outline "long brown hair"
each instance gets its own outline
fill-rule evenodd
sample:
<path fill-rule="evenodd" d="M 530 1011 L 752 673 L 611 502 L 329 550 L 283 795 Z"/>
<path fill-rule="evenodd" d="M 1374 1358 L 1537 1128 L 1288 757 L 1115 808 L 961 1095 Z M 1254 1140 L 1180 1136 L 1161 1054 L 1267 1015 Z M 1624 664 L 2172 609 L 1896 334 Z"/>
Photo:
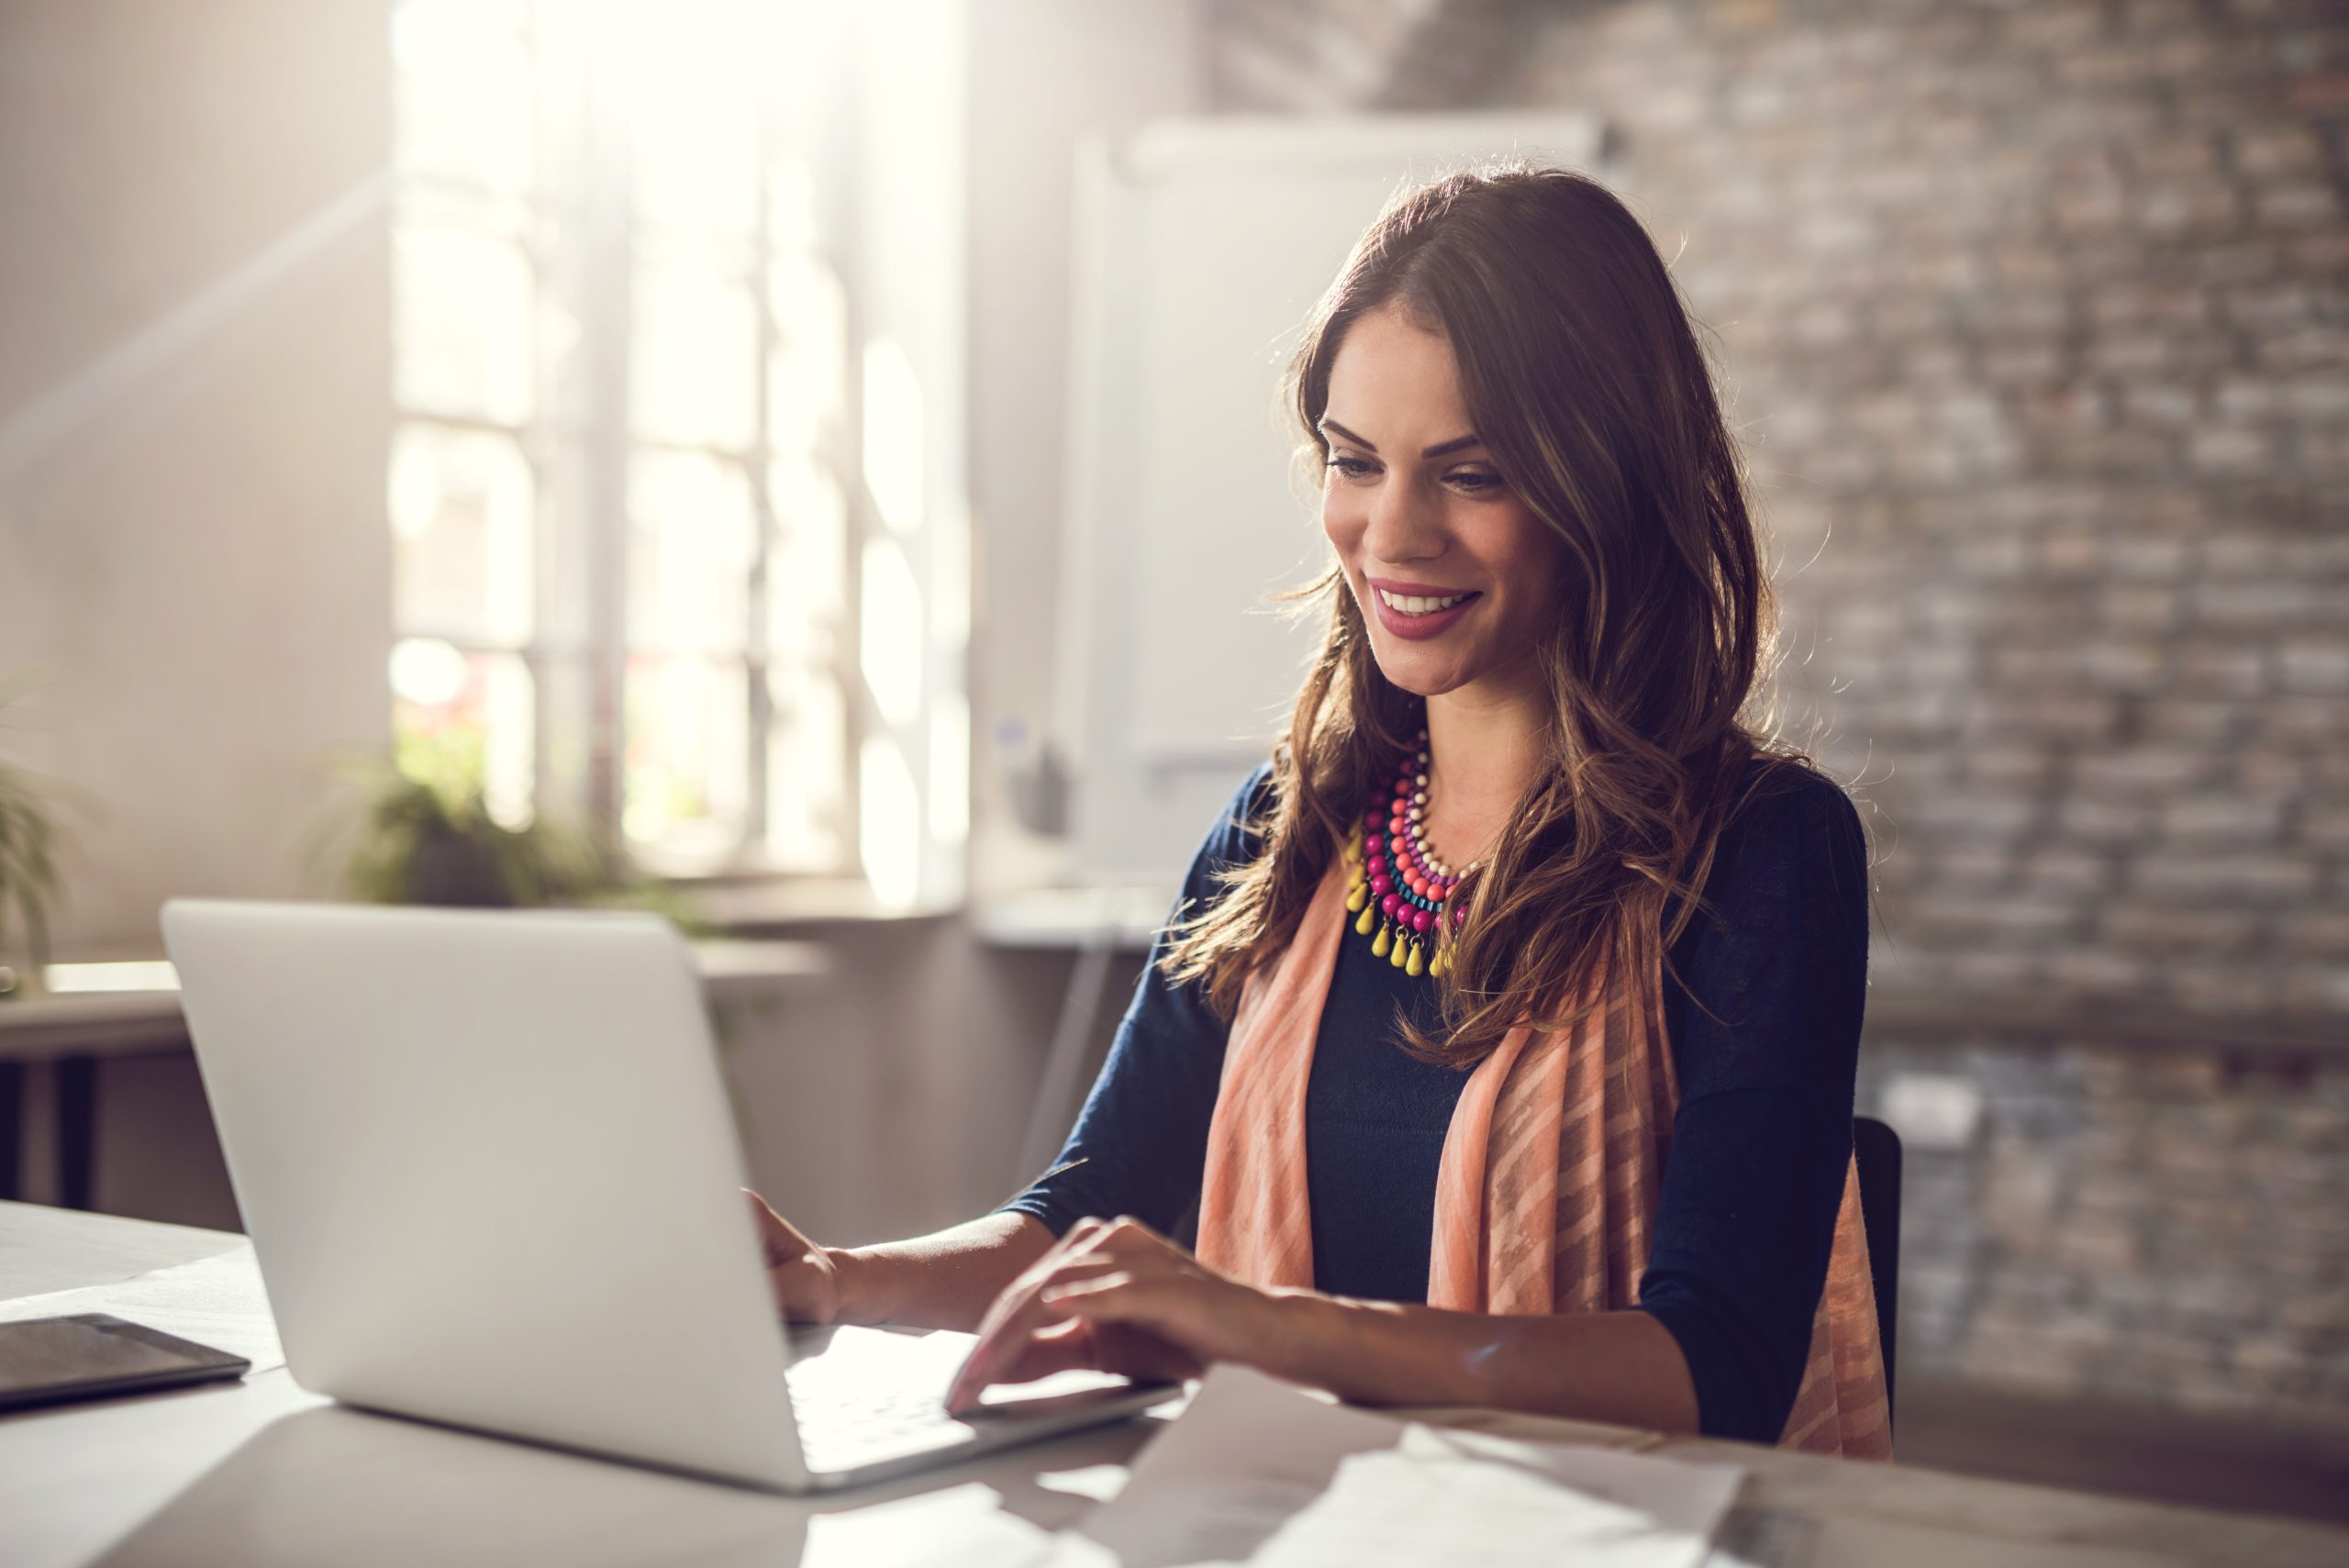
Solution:
<path fill-rule="evenodd" d="M 1513 161 L 1464 171 L 1397 194 L 1364 235 L 1311 317 L 1286 378 L 1286 398 L 1306 433 L 1299 459 L 1327 461 L 1320 428 L 1336 351 L 1355 320 L 1391 305 L 1450 341 L 1472 424 L 1518 497 L 1565 542 L 1560 615 L 1538 651 L 1552 712 L 1540 739 L 1545 760 L 1484 862 L 1465 871 L 1441 918 L 1466 907 L 1440 986 L 1444 1028 L 1435 1040 L 1400 1019 L 1404 1048 L 1426 1059 L 1469 1066 L 1492 1051 L 1515 1022 L 1569 1028 L 1598 962 L 1655 963 L 1698 910 L 1721 828 L 1776 765 L 1807 766 L 1744 718 L 1777 637 L 1776 609 L 1746 501 L 1744 467 L 1676 285 L 1642 224 L 1604 184 L 1573 172 Z M 1247 974 L 1287 946 L 1322 875 L 1420 723 L 1421 698 L 1391 684 L 1377 668 L 1358 605 L 1336 562 L 1281 600 L 1328 603 L 1325 633 L 1275 755 L 1264 851 L 1222 873 L 1223 891 L 1174 928 L 1161 970 L 1177 983 L 1203 979 L 1210 1007 L 1230 1019 Z"/>

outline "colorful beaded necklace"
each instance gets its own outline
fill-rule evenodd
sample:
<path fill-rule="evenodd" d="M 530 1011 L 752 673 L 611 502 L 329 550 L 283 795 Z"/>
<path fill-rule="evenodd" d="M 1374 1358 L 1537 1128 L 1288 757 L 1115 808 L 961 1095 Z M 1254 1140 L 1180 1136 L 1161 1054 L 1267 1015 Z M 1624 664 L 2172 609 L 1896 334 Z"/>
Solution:
<path fill-rule="evenodd" d="M 1347 908 L 1358 914 L 1353 929 L 1365 936 L 1377 929 L 1371 951 L 1411 975 L 1442 975 L 1450 970 L 1449 946 L 1438 947 L 1437 938 L 1442 934 L 1443 906 L 1461 878 L 1430 852 L 1422 835 L 1430 755 L 1425 727 L 1419 728 L 1415 752 L 1397 772 L 1391 802 L 1372 806 L 1352 833 L 1342 854 L 1351 870 Z M 1450 920 L 1454 930 L 1465 919 L 1465 907 L 1454 907 Z"/>

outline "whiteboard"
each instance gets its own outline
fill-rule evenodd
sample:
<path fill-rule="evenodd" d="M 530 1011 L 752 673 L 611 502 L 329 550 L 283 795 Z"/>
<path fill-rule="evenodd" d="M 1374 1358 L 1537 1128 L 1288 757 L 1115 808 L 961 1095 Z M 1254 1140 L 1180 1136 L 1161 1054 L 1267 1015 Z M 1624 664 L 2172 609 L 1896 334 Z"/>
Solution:
<path fill-rule="evenodd" d="M 1322 627 L 1319 616 L 1286 619 L 1264 602 L 1268 591 L 1309 582 L 1329 558 L 1309 484 L 1293 462 L 1300 433 L 1279 403 L 1280 376 L 1310 314 L 1361 235 L 1397 188 L 1499 153 L 1592 171 L 1602 126 L 1595 116 L 1190 117 L 1155 121 L 1119 139 L 1096 136 L 1080 146 L 1075 195 L 1059 725 L 1071 762 L 1070 873 L 1077 883 L 1177 883 L 1219 807 L 1280 735 Z"/>

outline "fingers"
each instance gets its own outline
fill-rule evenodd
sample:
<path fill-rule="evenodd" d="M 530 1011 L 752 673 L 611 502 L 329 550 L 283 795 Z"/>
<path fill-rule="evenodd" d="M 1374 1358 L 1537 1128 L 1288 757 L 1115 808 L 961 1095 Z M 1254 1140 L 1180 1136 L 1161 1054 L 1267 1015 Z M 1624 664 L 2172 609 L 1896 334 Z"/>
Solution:
<path fill-rule="evenodd" d="M 816 1249 L 808 1238 L 774 1209 L 759 1194 L 746 1188 L 743 1192 L 751 1207 L 767 1262 L 772 1266 L 814 1252 Z"/>
<path fill-rule="evenodd" d="M 1245 1352 L 1250 1332 L 1244 1321 L 1223 1309 L 1218 1298 L 1229 1287 L 1221 1282 L 1182 1269 L 1106 1270 L 1090 1277 L 1057 1282 L 1041 1291 L 1038 1307 L 1042 1317 L 1062 1326 L 1084 1325 L 1101 1365 L 1137 1377 L 1173 1380 L 1197 1374 L 1208 1362 Z"/>
<path fill-rule="evenodd" d="M 1119 1266 L 1114 1257 L 1090 1252 L 1048 1253 L 996 1298 L 982 1324 L 977 1342 L 954 1378 L 946 1396 L 947 1409 L 959 1414 L 976 1406 L 978 1393 L 993 1382 L 1026 1381 L 1043 1373 L 1015 1374 L 1029 1354 L 1034 1336 L 1052 1324 L 1042 1309 L 1041 1292 L 1052 1284 L 1087 1277 Z M 1086 1363 L 1063 1360 L 1047 1370 Z"/>
<path fill-rule="evenodd" d="M 1034 1332 L 1024 1335 L 1007 1352 L 1010 1357 L 991 1378 L 971 1392 L 962 1406 L 949 1406 L 958 1413 L 985 1406 L 984 1394 L 988 1387 L 1030 1383 L 1066 1370 L 1098 1368 L 1103 1356 L 1091 1326 L 1080 1320 L 1042 1324 Z"/>
<path fill-rule="evenodd" d="M 742 1188 L 755 1219 L 771 1296 L 780 1315 L 796 1321 L 820 1323 L 831 1322 L 839 1305 L 839 1281 L 824 1251 L 782 1217 L 755 1192 Z"/>
<path fill-rule="evenodd" d="M 1111 1269 L 1088 1277 L 1056 1281 L 1041 1291 L 1041 1302 L 1047 1316 L 1062 1319 L 1079 1312 L 1110 1320 L 1122 1320 L 1132 1310 L 1131 1291 L 1135 1277 L 1121 1269 Z"/>

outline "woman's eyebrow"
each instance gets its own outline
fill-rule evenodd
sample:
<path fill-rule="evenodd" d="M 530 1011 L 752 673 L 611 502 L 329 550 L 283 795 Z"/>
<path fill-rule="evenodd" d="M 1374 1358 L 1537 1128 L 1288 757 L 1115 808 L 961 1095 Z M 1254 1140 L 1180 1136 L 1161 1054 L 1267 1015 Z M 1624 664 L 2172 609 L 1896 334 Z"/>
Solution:
<path fill-rule="evenodd" d="M 1431 459 L 1477 447 L 1483 444 L 1480 438 L 1473 432 L 1424 449 L 1420 452 L 1421 459 Z M 1319 425 L 1325 435 L 1334 434 L 1375 454 L 1378 451 L 1375 445 L 1332 419 L 1323 418 Z"/>

